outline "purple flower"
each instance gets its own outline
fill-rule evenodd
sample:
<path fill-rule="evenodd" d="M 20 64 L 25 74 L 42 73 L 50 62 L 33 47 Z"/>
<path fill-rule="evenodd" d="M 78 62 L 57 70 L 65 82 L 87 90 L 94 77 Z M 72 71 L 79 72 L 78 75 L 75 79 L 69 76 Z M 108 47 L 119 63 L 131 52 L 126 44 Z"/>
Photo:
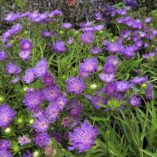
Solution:
<path fill-rule="evenodd" d="M 44 99 L 44 100 L 48 101 L 52 101 L 55 100 L 59 95 L 60 97 L 61 92 L 60 94 L 60 88 L 57 86 L 51 86 L 44 88 L 42 92 Z"/>
<path fill-rule="evenodd" d="M 62 53 L 66 51 L 66 49 L 64 41 L 57 41 L 55 42 L 54 42 L 53 46 L 53 50 L 57 53 Z"/>
<path fill-rule="evenodd" d="M 76 39 L 72 38 L 68 38 L 70 39 L 66 42 L 71 45 L 74 41 Z"/>
<path fill-rule="evenodd" d="M 83 152 L 89 149 L 95 144 L 96 138 L 98 134 L 98 132 L 97 128 L 93 127 L 87 120 L 85 122 L 81 124 L 82 125 L 78 127 L 73 130 L 73 132 L 69 133 L 69 141 L 71 145 L 69 148 L 69 150 L 75 150 L 75 149 L 79 151 L 79 153 Z"/>
<path fill-rule="evenodd" d="M 23 136 L 18 137 L 18 143 L 21 145 L 25 145 L 31 142 L 31 139 L 27 137 L 29 136 L 25 135 Z"/>
<path fill-rule="evenodd" d="M 98 54 L 102 53 L 103 49 L 98 47 L 94 47 L 90 49 L 90 52 L 93 54 Z"/>
<path fill-rule="evenodd" d="M 78 122 L 71 117 L 65 117 L 64 119 L 63 117 L 62 124 L 65 128 L 68 128 L 73 129 L 71 128 L 76 127 L 77 123 Z"/>
<path fill-rule="evenodd" d="M 42 115 L 38 117 L 35 121 L 33 125 L 33 129 L 34 128 L 36 132 L 46 132 L 47 131 L 49 126 L 49 122 L 46 118 L 46 117 Z"/>
<path fill-rule="evenodd" d="M 106 63 L 115 64 L 113 65 L 118 65 L 120 63 L 119 59 L 115 56 L 109 56 L 107 57 L 106 58 Z"/>
<path fill-rule="evenodd" d="M 106 63 L 104 66 L 104 72 L 108 74 L 112 74 L 116 73 L 117 68 L 116 65 L 115 65 L 111 63 Z"/>
<path fill-rule="evenodd" d="M 36 107 L 36 108 L 31 109 L 32 114 L 33 112 L 33 117 L 37 118 L 38 117 L 42 116 L 44 114 L 44 110 L 39 108 L 40 107 Z"/>
<path fill-rule="evenodd" d="M 61 27 L 61 28 L 65 29 L 69 29 L 72 28 L 72 24 L 70 23 L 63 23 Z"/>
<path fill-rule="evenodd" d="M 2 139 L 0 139 L 0 152 L 2 150 L 6 150 L 10 149 L 11 145 L 11 144 L 8 140 Z"/>
<path fill-rule="evenodd" d="M 6 70 L 7 74 L 11 75 L 12 74 L 18 74 L 22 71 L 21 70 L 16 63 L 11 63 L 11 62 L 6 65 Z"/>
<path fill-rule="evenodd" d="M 116 85 L 113 81 L 113 83 L 107 83 L 104 89 L 105 94 L 107 94 L 109 96 L 115 96 L 116 92 L 115 94 L 116 90 Z"/>
<path fill-rule="evenodd" d="M 86 86 L 84 80 L 83 79 L 78 77 L 78 76 L 74 77 L 70 77 L 70 78 L 66 80 L 66 86 L 67 90 L 69 93 L 80 94 L 82 93 Z"/>
<path fill-rule="evenodd" d="M 109 43 L 108 41 L 106 49 L 110 52 L 117 53 L 121 52 L 123 48 L 124 47 L 120 44 L 122 43 L 117 42 L 113 43 Z"/>
<path fill-rule="evenodd" d="M 81 37 L 81 41 L 86 44 L 89 44 L 93 42 L 94 41 L 94 37 L 93 33 L 89 32 L 82 34 Z"/>
<path fill-rule="evenodd" d="M 5 128 L 8 126 L 15 116 L 15 111 L 11 108 L 10 107 L 10 106 L 6 104 L 2 104 L 0 107 L 0 127 Z"/>
<path fill-rule="evenodd" d="M 79 72 L 80 76 L 86 77 L 91 74 L 91 73 L 96 71 L 98 66 L 98 60 L 96 58 L 92 57 L 88 59 L 84 59 L 82 64 L 81 62 L 80 64 L 79 69 Z"/>
<path fill-rule="evenodd" d="M 140 98 L 135 94 L 131 96 L 129 100 L 129 102 L 132 106 L 136 106 L 135 107 L 140 105 L 141 103 L 141 98 Z"/>
<path fill-rule="evenodd" d="M 26 70 L 24 75 L 23 78 L 24 82 L 27 84 L 29 84 L 34 81 L 35 77 L 36 77 L 35 74 L 34 68 L 30 68 Z"/>
<path fill-rule="evenodd" d="M 8 15 L 7 13 L 7 16 L 3 19 L 8 22 L 13 22 L 17 20 L 18 20 L 19 16 L 19 14 L 12 12 L 11 11 Z"/>
<path fill-rule="evenodd" d="M 60 109 L 58 105 L 52 102 L 53 103 L 50 103 L 46 109 L 45 114 L 50 123 L 51 123 L 55 122 L 59 115 L 60 111 Z"/>
<path fill-rule="evenodd" d="M 129 88 L 130 86 L 128 82 L 124 81 L 117 81 L 116 84 L 116 91 L 119 92 L 126 92 Z"/>
<path fill-rule="evenodd" d="M 55 85 L 53 84 L 55 83 L 54 80 L 53 76 L 49 73 L 48 72 L 44 74 L 41 78 L 41 79 L 46 87 L 49 86 Z"/>
<path fill-rule="evenodd" d="M 32 47 L 32 42 L 28 39 L 22 39 L 20 43 L 20 49 L 23 51 L 31 51 L 31 50 L 33 46 Z"/>
<path fill-rule="evenodd" d="M 24 157 L 33 157 L 32 153 L 28 150 L 21 156 Z"/>
<path fill-rule="evenodd" d="M 28 107 L 29 109 L 33 109 L 37 107 L 42 103 L 43 97 L 41 92 L 38 88 L 37 90 L 29 91 L 27 92 L 24 98 L 23 102 L 27 108 Z"/>
<path fill-rule="evenodd" d="M 123 55 L 128 58 L 131 58 L 135 56 L 135 50 L 138 50 L 135 48 L 138 48 L 134 45 L 132 46 L 130 46 L 123 49 L 122 52 Z"/>
<path fill-rule="evenodd" d="M 53 103 L 58 106 L 59 109 L 62 110 L 63 110 L 63 109 L 67 103 L 67 98 L 63 95 L 61 95 L 59 96 L 55 99 Z"/>
<path fill-rule="evenodd" d="M 124 4 L 133 8 L 137 6 L 138 4 L 137 0 L 123 0 Z"/>
<path fill-rule="evenodd" d="M 0 61 L 2 61 L 6 59 L 7 57 L 7 56 L 6 52 L 0 50 Z"/>
<path fill-rule="evenodd" d="M 96 25 L 95 27 L 94 25 L 94 29 L 93 27 L 94 31 L 100 31 L 104 30 L 105 26 L 104 28 L 104 25 Z"/>
<path fill-rule="evenodd" d="M 83 108 L 82 104 L 79 103 L 79 104 L 73 107 L 70 111 L 70 116 L 74 118 L 74 119 L 78 119 L 80 116 Z"/>
<path fill-rule="evenodd" d="M 132 82 L 130 83 L 137 85 L 144 83 L 148 81 L 147 77 L 135 77 L 129 81 Z"/>
<path fill-rule="evenodd" d="M 12 153 L 11 155 L 10 151 L 6 150 L 0 150 L 0 156 L 3 157 L 12 157 Z"/>
<path fill-rule="evenodd" d="M 43 30 L 41 34 L 42 36 L 43 37 L 48 38 L 52 37 L 52 32 L 48 31 L 49 30 L 44 30 L 44 32 Z"/>
<path fill-rule="evenodd" d="M 108 74 L 103 73 L 99 74 L 100 81 L 101 80 L 107 83 L 112 82 L 114 80 L 114 76 L 116 75 L 112 74 Z"/>
<path fill-rule="evenodd" d="M 150 82 L 147 88 L 146 87 L 145 94 L 147 99 L 150 100 L 153 98 L 153 86 Z"/>
<path fill-rule="evenodd" d="M 48 71 L 48 64 L 46 59 L 44 59 L 46 58 L 42 59 L 39 61 L 37 63 L 34 70 L 35 70 L 35 73 L 36 77 L 41 77 L 47 73 Z"/>
<path fill-rule="evenodd" d="M 29 60 L 30 59 L 31 51 L 30 50 L 26 50 L 24 51 L 20 51 L 19 56 L 22 60 Z"/>
<path fill-rule="evenodd" d="M 42 148 L 47 146 L 50 142 L 50 140 L 51 140 L 49 135 L 47 133 L 41 132 L 43 133 L 38 133 L 33 139 L 36 145 L 37 145 Z"/>
<path fill-rule="evenodd" d="M 14 84 L 20 81 L 21 80 L 19 76 L 17 75 L 15 76 L 14 76 L 12 80 L 10 82 Z"/>
<path fill-rule="evenodd" d="M 55 9 L 57 10 L 52 11 L 49 13 L 49 17 L 60 16 L 64 15 L 63 14 L 61 10 Z"/>

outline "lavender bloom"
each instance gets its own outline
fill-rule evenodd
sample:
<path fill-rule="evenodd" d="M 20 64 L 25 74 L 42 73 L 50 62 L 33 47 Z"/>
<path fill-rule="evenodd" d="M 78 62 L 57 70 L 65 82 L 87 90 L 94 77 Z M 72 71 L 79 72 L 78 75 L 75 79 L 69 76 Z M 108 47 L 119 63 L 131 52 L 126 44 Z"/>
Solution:
<path fill-rule="evenodd" d="M 35 72 L 36 77 L 41 77 L 47 73 L 48 71 L 48 64 L 46 59 L 44 59 L 46 58 L 42 59 L 39 61 L 37 63 L 34 70 Z"/>
<path fill-rule="evenodd" d="M 58 106 L 59 109 L 62 110 L 63 110 L 63 109 L 65 106 L 67 102 L 67 98 L 63 95 L 58 96 L 56 99 L 55 99 L 53 103 Z"/>
<path fill-rule="evenodd" d="M 13 119 L 15 116 L 15 111 L 11 108 L 10 107 L 10 106 L 6 104 L 2 104 L 0 107 L 0 127 L 4 128 L 3 129 L 7 127 Z"/>
<path fill-rule="evenodd" d="M 53 76 L 49 73 L 48 72 L 44 74 L 41 78 L 41 79 L 46 87 L 49 86 L 55 85 L 53 84 L 55 83 L 54 80 Z"/>
<path fill-rule="evenodd" d="M 43 36 L 41 37 L 50 38 L 52 37 L 52 32 L 45 30 L 43 31 L 42 31 L 41 35 Z"/>
<path fill-rule="evenodd" d="M 96 71 L 98 66 L 98 60 L 95 58 L 92 57 L 88 59 L 84 59 L 83 62 L 84 63 L 80 63 L 79 70 L 80 77 L 81 76 L 86 77 L 87 76 L 91 74 L 91 73 Z"/>
<path fill-rule="evenodd" d="M 16 63 L 11 63 L 11 62 L 6 65 L 6 70 L 7 74 L 11 75 L 12 74 L 18 74 L 22 71 L 21 70 Z"/>
<path fill-rule="evenodd" d="M 63 117 L 62 124 L 65 128 L 70 128 L 71 129 L 75 127 L 76 127 L 77 123 L 78 122 L 71 117 L 65 117 L 64 119 Z"/>
<path fill-rule="evenodd" d="M 79 103 L 79 104 L 73 107 L 70 111 L 70 116 L 74 118 L 74 119 L 78 119 L 80 116 L 83 108 L 82 104 Z"/>
<path fill-rule="evenodd" d="M 6 59 L 7 57 L 7 56 L 6 52 L 0 50 L 0 61 L 2 61 Z"/>
<path fill-rule="evenodd" d="M 102 53 L 103 49 L 98 47 L 94 47 L 90 49 L 90 52 L 93 54 L 98 54 Z"/>
<path fill-rule="evenodd" d="M 23 102 L 27 108 L 28 107 L 30 109 L 36 108 L 37 107 L 42 103 L 42 99 L 43 99 L 41 91 L 38 89 L 37 90 L 29 91 L 27 93 L 24 98 Z"/>
<path fill-rule="evenodd" d="M 0 150 L 0 156 L 3 157 L 12 157 L 12 153 L 11 155 L 10 151 L 6 150 Z"/>
<path fill-rule="evenodd" d="M 130 83 L 137 85 L 144 83 L 148 81 L 147 77 L 135 77 L 129 81 L 132 82 Z"/>
<path fill-rule="evenodd" d="M 75 77 L 70 77 L 70 78 L 66 80 L 66 86 L 67 90 L 69 93 L 80 94 L 82 93 L 86 86 L 84 80 L 80 78 L 77 76 Z"/>
<path fill-rule="evenodd" d="M 10 82 L 14 84 L 20 81 L 21 80 L 19 76 L 17 75 L 18 76 L 14 76 L 12 80 Z"/>
<path fill-rule="evenodd" d="M 59 106 L 54 103 L 50 103 L 47 108 L 45 112 L 45 114 L 50 123 L 51 123 L 55 122 L 58 117 L 60 110 L 60 108 L 58 107 Z"/>
<path fill-rule="evenodd" d="M 141 103 L 141 98 L 140 98 L 136 95 L 135 94 L 131 96 L 129 100 L 129 101 L 132 106 L 136 106 L 135 107 L 140 105 Z"/>
<path fill-rule="evenodd" d="M 119 92 L 126 92 L 129 88 L 130 86 L 128 82 L 122 81 L 117 81 L 116 84 L 116 91 Z"/>
<path fill-rule="evenodd" d="M 46 118 L 46 117 L 42 115 L 38 117 L 35 121 L 33 125 L 33 129 L 34 128 L 36 132 L 46 132 L 47 131 L 49 126 L 49 122 Z"/>
<path fill-rule="evenodd" d="M 53 45 L 53 50 L 57 53 L 62 53 L 66 51 L 66 49 L 64 41 L 56 41 Z"/>
<path fill-rule="evenodd" d="M 33 112 L 33 117 L 37 118 L 43 115 L 44 114 L 44 110 L 43 110 L 38 107 L 31 109 L 32 114 Z"/>
<path fill-rule="evenodd" d="M 55 9 L 57 10 L 52 11 L 49 13 L 49 17 L 60 16 L 64 15 L 63 14 L 61 10 Z"/>
<path fill-rule="evenodd" d="M 104 72 L 108 74 L 112 74 L 116 73 L 117 68 L 116 65 L 115 65 L 111 63 L 106 63 L 104 66 Z"/>
<path fill-rule="evenodd" d="M 117 42 L 113 43 L 109 43 L 108 41 L 106 49 L 110 52 L 117 53 L 121 52 L 123 48 L 124 47 L 120 44 L 122 43 Z"/>
<path fill-rule="evenodd" d="M 33 157 L 32 153 L 28 150 L 21 156 L 24 157 Z"/>
<path fill-rule="evenodd" d="M 26 70 L 24 75 L 23 78 L 24 82 L 27 84 L 29 84 L 34 81 L 35 77 L 35 73 L 34 68 L 30 68 Z"/>
<path fill-rule="evenodd" d="M 107 83 L 112 82 L 114 80 L 114 76 L 116 75 L 112 74 L 108 74 L 103 73 L 99 74 L 100 81 L 101 80 Z"/>
<path fill-rule="evenodd" d="M 130 46 L 123 49 L 122 52 L 123 55 L 128 58 L 131 58 L 135 56 L 135 50 L 137 50 L 137 48 L 134 44 L 133 46 Z"/>
<path fill-rule="evenodd" d="M 116 85 L 113 81 L 113 83 L 107 83 L 104 89 L 105 94 L 107 94 L 109 96 L 115 96 L 116 92 L 115 94 L 116 89 Z"/>
<path fill-rule="evenodd" d="M 150 83 L 145 91 L 146 98 L 149 100 L 151 100 L 153 97 L 153 85 Z"/>
<path fill-rule="evenodd" d="M 69 133 L 69 139 L 71 146 L 70 145 L 69 150 L 75 150 L 75 149 L 79 151 L 79 153 L 83 152 L 89 149 L 95 144 L 96 138 L 98 134 L 98 132 L 97 128 L 93 127 L 87 120 L 85 122 L 81 124 L 82 125 L 78 127 L 73 130 L 73 132 Z"/>
<path fill-rule="evenodd" d="M 11 144 L 8 140 L 2 139 L 0 139 L 0 152 L 2 150 L 6 150 L 10 149 L 11 145 Z"/>
<path fill-rule="evenodd" d="M 94 31 L 101 31 L 105 29 L 104 25 L 98 25 L 93 27 Z"/>
<path fill-rule="evenodd" d="M 94 37 L 93 33 L 89 32 L 82 34 L 81 37 L 81 41 L 86 44 L 90 44 L 94 41 Z"/>
<path fill-rule="evenodd" d="M 33 141 L 34 139 L 35 144 L 42 148 L 47 146 L 50 142 L 50 136 L 46 133 L 43 132 L 38 134 L 34 137 Z"/>
<path fill-rule="evenodd" d="M 20 136 L 18 139 L 18 143 L 21 145 L 25 145 L 31 142 L 31 139 L 27 137 L 29 136 L 25 135 L 24 136 Z"/>
<path fill-rule="evenodd" d="M 72 24 L 70 23 L 63 23 L 61 26 L 61 28 L 65 29 L 69 29 L 72 28 Z"/>
<path fill-rule="evenodd" d="M 106 58 L 106 63 L 115 64 L 113 65 L 118 65 L 120 63 L 119 59 L 115 56 L 109 56 L 107 57 Z"/>
<path fill-rule="evenodd" d="M 157 55 L 157 53 L 155 52 L 151 52 L 147 53 L 141 56 L 145 59 L 148 60 L 153 57 Z"/>
<path fill-rule="evenodd" d="M 6 14 L 8 15 L 3 19 L 8 22 L 13 22 L 17 20 L 18 20 L 19 16 L 20 15 L 12 12 L 8 13 L 10 14 Z"/>
<path fill-rule="evenodd" d="M 43 89 L 42 93 L 44 98 L 44 100 L 49 101 L 54 101 L 59 95 L 60 97 L 60 88 L 57 86 L 51 86 L 49 87 L 45 87 L 47 88 Z"/>
<path fill-rule="evenodd" d="M 66 42 L 71 45 L 74 41 L 76 39 L 72 38 L 68 38 L 70 39 Z"/>
<path fill-rule="evenodd" d="M 25 51 L 20 51 L 19 56 L 22 60 L 29 60 L 30 58 L 31 51 L 27 50 Z"/>
<path fill-rule="evenodd" d="M 123 0 L 123 1 L 126 6 L 130 6 L 132 8 L 136 7 L 138 4 L 137 0 Z"/>
<path fill-rule="evenodd" d="M 20 43 L 20 49 L 23 51 L 30 51 L 31 50 L 33 46 L 32 47 L 32 42 L 28 39 L 22 39 Z"/>

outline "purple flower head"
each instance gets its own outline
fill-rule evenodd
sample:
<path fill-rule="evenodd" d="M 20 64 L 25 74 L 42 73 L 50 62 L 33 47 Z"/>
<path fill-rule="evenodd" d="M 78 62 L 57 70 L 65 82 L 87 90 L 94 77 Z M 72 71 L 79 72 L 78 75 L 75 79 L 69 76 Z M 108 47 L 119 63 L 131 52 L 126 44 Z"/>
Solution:
<path fill-rule="evenodd" d="M 0 152 L 2 150 L 6 150 L 10 149 L 11 145 L 11 144 L 8 140 L 4 139 L 0 139 Z"/>
<path fill-rule="evenodd" d="M 60 109 L 58 105 L 54 103 L 50 103 L 46 109 L 45 114 L 50 123 L 51 123 L 55 122 L 59 115 L 60 111 Z"/>
<path fill-rule="evenodd" d="M 144 20 L 145 23 L 150 23 L 152 20 L 152 18 L 148 17 L 147 16 Z"/>
<path fill-rule="evenodd" d="M 57 41 L 55 42 L 54 42 L 53 46 L 53 50 L 57 53 L 62 53 L 66 51 L 66 49 L 64 41 Z"/>
<path fill-rule="evenodd" d="M 36 77 L 35 74 L 34 68 L 30 68 L 26 70 L 24 75 L 23 78 L 24 82 L 27 84 L 29 84 L 34 81 L 35 77 Z"/>
<path fill-rule="evenodd" d="M 126 92 L 129 88 L 130 86 L 128 82 L 124 81 L 117 81 L 116 84 L 116 91 L 119 92 Z"/>
<path fill-rule="evenodd" d="M 81 76 L 86 77 L 87 76 L 93 72 L 95 72 L 97 70 L 98 64 L 98 60 L 96 58 L 92 57 L 88 59 L 84 59 L 83 62 L 84 63 L 80 63 L 79 70 L 80 77 Z"/>
<path fill-rule="evenodd" d="M 18 137 L 18 143 L 21 145 L 25 145 L 31 142 L 31 139 L 26 135 Z"/>
<path fill-rule="evenodd" d="M 130 83 L 137 85 L 144 83 L 148 81 L 147 77 L 135 77 L 129 81 L 132 82 Z"/>
<path fill-rule="evenodd" d="M 77 123 L 78 122 L 71 117 L 65 117 L 64 119 L 63 117 L 62 124 L 64 127 L 64 128 L 68 128 L 72 129 L 72 128 L 76 127 Z"/>
<path fill-rule="evenodd" d="M 6 52 L 0 50 L 0 61 L 2 61 L 6 59 L 7 57 L 7 56 Z"/>
<path fill-rule="evenodd" d="M 123 0 L 124 4 L 127 6 L 132 7 L 130 8 L 135 8 L 138 4 L 137 0 Z"/>
<path fill-rule="evenodd" d="M 104 72 L 108 74 L 115 74 L 117 69 L 117 66 L 111 63 L 106 63 L 104 66 Z"/>
<path fill-rule="evenodd" d="M 106 48 L 109 52 L 118 53 L 122 51 L 123 47 L 121 44 L 122 43 L 117 42 L 113 43 L 109 43 L 109 41 L 106 46 L 108 46 Z"/>
<path fill-rule="evenodd" d="M 95 19 L 99 21 L 104 21 L 104 18 L 102 13 L 99 12 L 95 14 Z"/>
<path fill-rule="evenodd" d="M 99 74 L 100 81 L 101 80 L 107 83 L 112 82 L 114 80 L 114 76 L 116 75 L 112 74 L 108 74 L 103 73 Z"/>
<path fill-rule="evenodd" d="M 22 79 L 17 75 L 15 76 L 14 76 L 12 80 L 10 82 L 14 84 L 20 81 Z"/>
<path fill-rule="evenodd" d="M 7 74 L 11 75 L 12 74 L 18 74 L 22 71 L 21 70 L 16 63 L 11 63 L 11 62 L 6 65 L 6 70 Z"/>
<path fill-rule="evenodd" d="M 50 86 L 45 88 L 44 88 L 42 92 L 44 99 L 44 100 L 49 101 L 54 101 L 59 95 L 60 97 L 61 91 L 60 93 L 60 88 L 57 86 Z"/>
<path fill-rule="evenodd" d="M 81 37 L 81 41 L 86 44 L 90 44 L 94 41 L 94 37 L 93 33 L 89 32 L 82 34 Z"/>
<path fill-rule="evenodd" d="M 88 33 L 89 32 L 93 33 L 95 31 L 94 27 L 86 27 L 81 29 L 83 33 Z"/>
<path fill-rule="evenodd" d="M 94 54 L 98 54 L 102 53 L 103 49 L 98 47 L 92 47 L 90 50 L 91 53 Z"/>
<path fill-rule="evenodd" d="M 38 133 L 33 139 L 36 145 L 37 145 L 42 148 L 47 146 L 50 142 L 50 140 L 51 140 L 49 135 L 47 133 L 41 132 L 43 133 Z"/>
<path fill-rule="evenodd" d="M 14 118 L 15 116 L 15 111 L 11 108 L 10 107 L 10 106 L 6 104 L 2 104 L 0 107 L 0 127 L 4 128 L 3 129 L 7 127 L 8 127 L 8 126 Z"/>
<path fill-rule="evenodd" d="M 142 57 L 146 60 L 148 60 L 153 57 L 157 55 L 157 53 L 155 52 L 148 52 L 150 53 L 143 54 Z"/>
<path fill-rule="evenodd" d="M 44 59 L 46 58 L 42 59 L 36 63 L 38 64 L 35 65 L 35 69 L 34 69 L 36 77 L 41 77 L 47 73 L 48 71 L 48 64 L 46 59 Z"/>
<path fill-rule="evenodd" d="M 43 36 L 41 37 L 50 38 L 52 37 L 52 32 L 48 31 L 49 30 L 45 30 L 43 31 L 42 31 L 41 35 Z"/>
<path fill-rule="evenodd" d="M 87 120 L 78 127 L 73 130 L 73 132 L 70 132 L 69 135 L 69 141 L 71 145 L 69 148 L 69 150 L 75 150 L 75 149 L 79 151 L 79 153 L 83 152 L 89 149 L 95 144 L 96 138 L 98 134 L 98 132 L 97 128 L 93 127 Z"/>
<path fill-rule="evenodd" d="M 129 102 L 132 106 L 136 106 L 135 107 L 140 105 L 141 103 L 141 98 L 137 97 L 139 96 L 135 94 L 131 96 L 129 100 Z"/>
<path fill-rule="evenodd" d="M 111 96 L 115 96 L 116 92 L 116 83 L 112 82 L 114 83 L 107 83 L 105 87 L 104 86 L 104 91 L 106 95 Z"/>
<path fill-rule="evenodd" d="M 70 39 L 66 42 L 71 45 L 74 41 L 76 39 L 72 38 L 68 38 Z"/>
<path fill-rule="evenodd" d="M 33 46 L 32 47 L 32 42 L 28 39 L 22 39 L 20 43 L 20 49 L 23 51 L 31 51 Z"/>
<path fill-rule="evenodd" d="M 101 31 L 105 29 L 104 25 L 97 25 L 93 27 L 94 31 Z"/>
<path fill-rule="evenodd" d="M 34 128 L 36 132 L 46 132 L 47 131 L 49 126 L 49 122 L 46 118 L 46 117 L 42 115 L 38 117 L 35 121 L 33 125 L 33 129 Z"/>
<path fill-rule="evenodd" d="M 109 56 L 107 57 L 106 58 L 106 63 L 115 64 L 113 65 L 118 65 L 120 63 L 119 59 L 115 56 Z"/>
<path fill-rule="evenodd" d="M 63 23 L 61 27 L 61 28 L 65 29 L 69 29 L 72 28 L 72 24 L 70 23 Z"/>
<path fill-rule="evenodd" d="M 0 157 L 12 157 L 12 155 L 10 151 L 6 150 L 0 150 Z"/>
<path fill-rule="evenodd" d="M 150 83 L 149 82 L 147 89 L 146 87 L 145 94 L 147 99 L 150 100 L 153 98 L 153 85 Z"/>
<path fill-rule="evenodd" d="M 49 13 L 49 17 L 60 16 L 64 15 L 63 14 L 61 10 L 55 9 L 57 10 L 52 11 Z"/>
<path fill-rule="evenodd" d="M 90 27 L 92 24 L 92 22 L 81 22 L 80 25 L 81 28 Z"/>
<path fill-rule="evenodd" d="M 27 50 L 25 51 L 20 51 L 19 56 L 22 60 L 29 60 L 30 59 L 31 51 Z"/>
<path fill-rule="evenodd" d="M 32 153 L 28 150 L 21 156 L 24 157 L 33 157 Z"/>
<path fill-rule="evenodd" d="M 37 107 L 42 103 L 43 97 L 43 96 L 40 90 L 38 88 L 37 90 L 29 91 L 28 90 L 25 96 L 23 102 L 27 108 L 28 107 L 29 109 L 33 109 Z"/>
<path fill-rule="evenodd" d="M 79 103 L 79 104 L 73 107 L 70 111 L 70 116 L 74 118 L 74 119 L 78 119 L 81 115 L 81 113 L 83 108 L 82 104 Z"/>
<path fill-rule="evenodd" d="M 49 73 L 48 72 L 44 74 L 41 78 L 41 79 L 46 87 L 49 86 L 50 86 L 54 85 L 55 81 L 54 82 L 54 77 Z"/>
<path fill-rule="evenodd" d="M 33 108 L 30 109 L 33 115 L 33 117 L 35 117 L 36 118 L 41 116 L 44 115 L 44 110 L 38 107 L 35 108 L 31 109 Z"/>
<path fill-rule="evenodd" d="M 66 80 L 66 86 L 67 90 L 69 93 L 80 94 L 82 93 L 86 86 L 84 80 L 83 79 L 78 77 L 78 76 L 74 77 L 70 77 L 70 78 Z"/>
<path fill-rule="evenodd" d="M 59 109 L 62 110 L 63 110 L 63 109 L 67 103 L 67 98 L 63 95 L 61 95 L 59 96 L 55 99 L 53 103 L 58 106 Z"/>
<path fill-rule="evenodd" d="M 19 16 L 19 14 L 12 12 L 11 11 L 8 15 L 7 13 L 7 16 L 3 19 L 8 22 L 13 22 L 17 20 L 18 20 Z"/>

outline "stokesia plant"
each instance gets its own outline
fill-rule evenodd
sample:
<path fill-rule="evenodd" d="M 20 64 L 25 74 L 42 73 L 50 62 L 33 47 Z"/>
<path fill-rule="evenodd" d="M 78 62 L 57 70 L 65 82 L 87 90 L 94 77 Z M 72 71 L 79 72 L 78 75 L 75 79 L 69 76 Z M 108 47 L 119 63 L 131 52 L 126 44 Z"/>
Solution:
<path fill-rule="evenodd" d="M 61 10 L 55 10 L 48 12 L 42 12 L 10 13 L 3 18 L 8 22 L 14 23 L 12 27 L 3 33 L 1 41 L 0 60 L 1 75 L 0 76 L 0 83 L 1 87 L 0 92 L 0 134 L 2 135 L 0 141 L 0 156 L 6 157 L 17 156 L 29 157 L 58 156 L 66 156 L 70 157 L 85 156 L 116 156 L 139 156 L 142 154 L 143 146 L 140 141 L 133 137 L 134 133 L 130 132 L 134 129 L 129 127 L 129 120 L 127 116 L 134 118 L 134 111 L 142 113 L 153 102 L 154 98 L 153 90 L 154 86 L 151 82 L 152 80 L 144 69 L 148 61 L 155 64 L 156 51 L 155 42 L 157 35 L 157 31 L 150 26 L 151 18 L 140 19 L 131 17 L 127 8 L 118 9 L 115 7 L 111 7 L 106 10 L 104 15 L 97 12 L 96 21 L 84 22 L 80 23 L 80 30 L 75 30 L 73 24 L 63 22 L 64 16 Z M 112 32 L 112 29 L 108 29 L 104 23 L 106 12 L 112 17 L 111 19 L 119 28 L 119 32 Z M 150 150 L 152 145 L 148 141 L 147 146 Z M 130 143 L 127 133 L 133 139 Z M 125 152 L 125 145 L 130 145 Z M 120 144 L 123 149 L 118 149 Z M 143 119 L 138 117 L 144 124 Z M 126 121 L 121 119 L 126 117 Z M 117 143 L 117 147 L 113 144 Z M 113 140 L 109 141 L 110 137 Z M 106 123 L 104 128 L 104 121 Z"/>

